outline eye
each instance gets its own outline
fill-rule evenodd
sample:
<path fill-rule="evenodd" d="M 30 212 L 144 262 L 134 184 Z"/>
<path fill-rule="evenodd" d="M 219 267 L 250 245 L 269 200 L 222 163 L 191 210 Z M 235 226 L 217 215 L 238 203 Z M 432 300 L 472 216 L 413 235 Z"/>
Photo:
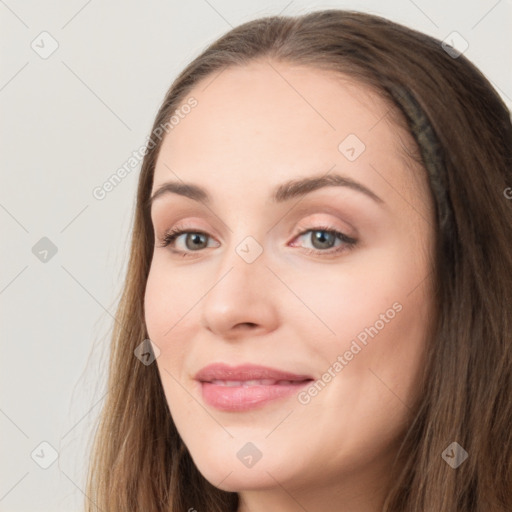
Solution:
<path fill-rule="evenodd" d="M 200 231 L 189 231 L 185 229 L 174 228 L 164 234 L 161 242 L 160 247 L 166 247 L 170 246 L 173 248 L 173 252 L 181 254 L 183 256 L 188 255 L 184 250 L 176 249 L 174 247 L 176 241 L 180 236 L 185 235 L 184 239 L 185 249 L 194 252 L 206 248 L 205 241 L 208 239 L 209 235 Z"/>
<path fill-rule="evenodd" d="M 306 254 L 327 255 L 335 254 L 352 249 L 357 244 L 357 240 L 329 226 L 318 226 L 300 232 L 294 240 L 309 234 L 309 238 L 314 248 L 304 248 Z M 170 246 L 173 252 L 184 257 L 190 256 L 190 252 L 197 252 L 208 247 L 207 241 L 210 236 L 206 233 L 199 231 L 192 231 L 175 227 L 164 234 L 159 247 L 166 247 Z M 176 249 L 175 245 L 181 235 L 185 235 L 184 239 L 185 249 Z M 341 245 L 335 246 L 336 241 L 340 241 Z M 298 245 L 295 243 L 291 243 L 293 247 Z"/>
<path fill-rule="evenodd" d="M 302 231 L 296 238 L 304 237 L 311 242 L 313 249 L 305 248 L 307 254 L 315 254 L 328 255 L 340 253 L 351 249 L 357 244 L 357 240 L 329 226 L 319 226 Z M 335 247 L 334 245 L 338 239 L 342 243 Z M 297 246 L 294 242 L 291 246 Z"/>

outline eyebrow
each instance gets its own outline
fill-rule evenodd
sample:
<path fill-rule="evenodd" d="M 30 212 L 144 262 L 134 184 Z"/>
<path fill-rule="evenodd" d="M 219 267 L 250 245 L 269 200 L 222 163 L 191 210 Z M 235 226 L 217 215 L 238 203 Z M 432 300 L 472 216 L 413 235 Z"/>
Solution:
<path fill-rule="evenodd" d="M 272 202 L 277 203 L 281 203 L 291 199 L 305 195 L 319 189 L 326 187 L 335 186 L 346 187 L 364 194 L 380 204 L 385 204 L 384 200 L 364 185 L 348 177 L 335 174 L 303 178 L 289 181 L 277 186 L 271 195 Z M 165 183 L 159 187 L 147 201 L 149 208 L 153 205 L 154 201 L 164 195 L 171 193 L 177 194 L 202 203 L 211 204 L 211 198 L 207 190 L 200 186 L 192 183 L 188 183 L 172 181 Z"/>

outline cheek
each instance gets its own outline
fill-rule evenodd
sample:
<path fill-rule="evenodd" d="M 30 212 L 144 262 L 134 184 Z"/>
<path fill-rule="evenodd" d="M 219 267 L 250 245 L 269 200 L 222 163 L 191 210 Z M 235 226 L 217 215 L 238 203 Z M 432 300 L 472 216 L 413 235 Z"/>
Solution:
<path fill-rule="evenodd" d="M 404 250 L 404 245 L 397 243 L 365 250 L 351 255 L 338 265 L 321 265 L 317 263 L 305 266 L 299 273 L 296 268 L 292 271 L 285 268 L 280 269 L 280 274 L 298 300 L 290 300 L 296 310 L 294 316 L 309 333 L 309 338 L 316 333 L 316 344 L 319 337 L 325 339 L 327 347 L 337 342 L 344 343 L 377 322 L 379 330 L 394 322 L 395 317 L 404 319 L 407 313 L 398 313 L 396 309 L 401 309 L 405 312 L 418 307 L 418 314 L 425 305 L 427 294 L 421 284 L 429 272 L 428 266 L 419 259 L 410 257 L 411 251 Z M 413 310 L 406 323 L 417 324 Z M 381 318 L 382 314 L 386 317 L 383 324 Z"/>
<path fill-rule="evenodd" d="M 149 338 L 158 346 L 162 357 L 158 358 L 157 363 L 166 362 L 166 367 L 171 364 L 175 367 L 179 362 L 181 353 L 183 349 L 176 340 L 190 339 L 191 319 L 191 310 L 198 300 L 199 289 L 194 287 L 189 278 L 180 277 L 180 273 L 164 267 L 158 259 L 154 259 L 147 280 L 144 299 L 144 315 Z"/>
<path fill-rule="evenodd" d="M 184 390 L 184 386 L 188 386 L 189 376 L 185 374 L 185 363 L 190 345 L 187 341 L 191 339 L 192 326 L 191 321 L 193 315 L 187 313 L 197 301 L 193 293 L 188 290 L 194 290 L 190 284 L 187 288 L 184 282 L 180 282 L 180 272 L 172 272 L 163 267 L 158 259 L 154 259 L 149 274 L 146 286 L 144 301 L 145 307 L 145 320 L 149 338 L 158 346 L 160 353 L 156 361 L 167 403 L 174 419 L 179 425 L 192 425 L 195 421 L 193 404 L 190 403 L 190 395 Z"/>
<path fill-rule="evenodd" d="M 403 250 L 408 245 L 398 244 L 382 249 L 369 251 L 337 270 L 332 268 L 312 273 L 303 273 L 305 277 L 293 283 L 294 291 L 303 298 L 309 309 L 314 312 L 320 321 L 304 308 L 305 314 L 301 324 L 302 339 L 311 340 L 309 348 L 323 365 L 318 368 L 319 372 L 330 372 L 344 377 L 333 378 L 327 383 L 329 399 L 342 403 L 350 403 L 353 410 L 367 404 L 369 408 L 378 406 L 377 402 L 387 395 L 394 401 L 394 392 L 408 405 L 412 405 L 418 382 L 426 340 L 426 330 L 431 319 L 431 305 L 432 293 L 427 279 L 430 269 L 427 263 L 419 258 L 410 258 L 411 251 Z M 337 356 L 343 357 L 341 364 Z"/>
<path fill-rule="evenodd" d="M 144 300 L 144 315 L 149 337 L 153 341 L 157 342 L 170 326 L 169 323 L 170 320 L 164 312 L 170 311 L 169 295 L 166 291 L 166 284 L 163 279 L 159 279 L 157 273 L 152 265 L 146 285 Z M 162 348 L 159 344 L 161 350 Z"/>
<path fill-rule="evenodd" d="M 427 285 L 417 286 L 417 280 L 412 269 L 402 266 L 400 274 L 387 266 L 388 275 L 378 266 L 372 271 L 369 266 L 367 273 L 343 278 L 324 287 L 322 298 L 315 304 L 324 306 L 324 320 L 337 333 L 330 343 L 327 338 L 317 341 L 310 359 L 324 362 L 318 368 L 320 374 L 318 390 L 301 397 L 301 404 L 305 404 L 300 412 L 309 418 L 314 418 L 315 425 L 321 426 L 325 437 L 337 442 L 352 453 L 377 453 L 394 440 L 403 428 L 420 390 L 418 377 L 421 373 L 424 349 L 426 345 L 425 330 L 430 319 Z M 345 464 L 349 452 L 341 449 L 339 455 L 332 460 L 334 466 Z M 334 458 L 319 440 L 315 450 L 327 458 Z M 303 339 L 313 339 L 313 328 L 303 332 Z M 337 285 L 345 285 L 336 291 Z"/>
<path fill-rule="evenodd" d="M 156 337 L 160 337 L 171 329 L 177 323 L 179 319 L 184 318 L 200 294 L 199 283 L 191 282 L 190 273 L 183 272 L 165 263 L 165 258 L 157 255 L 152 262 L 145 289 L 145 318 L 149 330 L 153 330 Z"/>

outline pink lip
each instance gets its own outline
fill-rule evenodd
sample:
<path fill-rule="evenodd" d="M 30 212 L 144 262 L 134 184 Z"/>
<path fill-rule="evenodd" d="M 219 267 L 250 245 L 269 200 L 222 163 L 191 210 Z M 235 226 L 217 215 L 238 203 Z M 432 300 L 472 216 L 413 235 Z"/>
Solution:
<path fill-rule="evenodd" d="M 285 397 L 297 392 L 314 379 L 310 375 L 296 374 L 267 367 L 248 364 L 232 367 L 223 363 L 216 363 L 204 367 L 194 376 L 201 384 L 203 398 L 206 403 L 220 410 L 227 411 L 243 411 L 259 407 L 272 400 Z M 246 385 L 243 383 L 252 380 L 272 380 L 277 382 Z M 215 381 L 235 381 L 241 384 L 227 386 Z M 278 381 L 291 381 L 286 383 Z"/>
<path fill-rule="evenodd" d="M 295 374 L 288 372 L 263 366 L 248 364 L 241 365 L 233 367 L 223 363 L 214 363 L 203 368 L 195 375 L 195 379 L 204 382 L 210 382 L 213 380 L 226 380 L 241 381 L 265 379 L 298 381 L 309 380 L 313 378 L 311 375 Z"/>

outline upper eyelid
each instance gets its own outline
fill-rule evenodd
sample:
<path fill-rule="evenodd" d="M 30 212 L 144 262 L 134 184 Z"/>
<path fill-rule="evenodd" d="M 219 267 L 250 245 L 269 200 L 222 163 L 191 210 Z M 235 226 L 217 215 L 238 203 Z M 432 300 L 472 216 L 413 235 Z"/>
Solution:
<path fill-rule="evenodd" d="M 351 230 L 350 226 L 344 227 L 337 227 L 333 221 L 319 220 L 311 220 L 307 221 L 299 221 L 296 228 L 294 231 L 296 236 L 306 231 L 318 229 L 326 229 L 339 231 L 348 235 Z M 172 231 L 180 231 L 188 233 L 196 233 L 200 232 L 214 238 L 210 229 L 206 228 L 191 226 L 184 222 L 182 225 L 181 221 L 178 221 L 170 228 L 161 231 L 163 235 L 164 235 Z M 356 236 L 356 232 L 351 236 Z M 324 227 L 328 225 L 330 227 Z"/>
<path fill-rule="evenodd" d="M 298 227 L 296 232 L 293 235 L 293 240 L 310 232 L 319 231 L 334 231 L 350 239 L 356 240 L 360 239 L 358 234 L 350 234 L 347 229 L 337 227 L 327 222 L 321 222 L 317 221 L 312 223 L 307 226 Z M 219 243 L 213 235 L 207 231 L 201 228 L 197 229 L 193 227 L 184 226 L 180 227 L 179 224 L 172 228 L 164 231 L 159 239 L 164 240 L 169 235 L 173 236 L 173 242 L 184 235 L 193 233 L 205 235 L 211 239 L 215 239 L 216 242 Z"/>
<path fill-rule="evenodd" d="M 335 228 L 344 231 L 352 231 L 357 235 L 357 229 L 346 219 L 340 218 L 341 212 L 334 207 L 327 205 L 318 206 L 317 204 L 312 206 L 300 206 L 292 212 L 292 220 L 286 221 L 287 214 L 275 223 L 270 225 L 269 231 L 274 228 L 277 224 L 284 222 L 292 224 L 311 224 L 314 228 L 319 224 L 330 224 L 343 223 L 345 227 Z M 187 223 L 196 223 L 202 216 L 196 218 L 193 214 L 190 219 L 187 215 L 180 216 L 178 219 L 173 221 L 172 226 L 178 228 L 183 224 L 186 226 L 182 229 L 188 229 L 192 231 L 207 231 L 212 228 L 204 228 L 188 227 Z M 152 226 L 156 232 L 158 221 L 152 217 Z M 336 218 L 336 221 L 328 220 L 323 220 L 325 215 Z M 228 231 L 232 231 L 228 225 L 220 219 L 220 224 L 226 227 Z M 208 219 L 208 223 L 216 223 L 219 217 L 215 215 L 216 219 Z M 217 232 L 217 227 L 212 229 Z M 299 221 L 294 217 L 300 217 Z M 322 216 L 320 220 L 317 217 Z M 304 220 L 303 217 L 310 220 Z M 162 216 L 162 222 L 164 221 Z"/>

